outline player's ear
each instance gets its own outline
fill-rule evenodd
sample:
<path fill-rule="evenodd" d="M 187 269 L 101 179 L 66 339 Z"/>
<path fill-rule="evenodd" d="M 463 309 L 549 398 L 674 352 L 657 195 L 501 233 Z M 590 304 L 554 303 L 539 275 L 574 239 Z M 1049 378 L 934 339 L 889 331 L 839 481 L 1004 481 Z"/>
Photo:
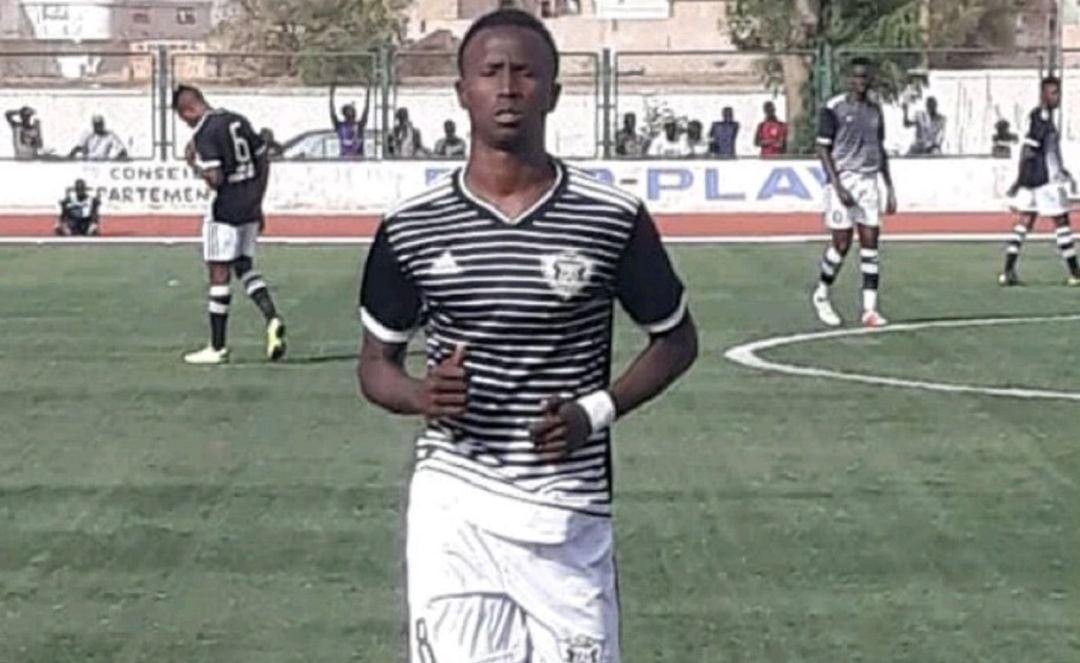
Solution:
<path fill-rule="evenodd" d="M 463 78 L 460 78 L 455 81 L 454 85 L 459 105 L 463 109 L 468 110 L 467 92 Z"/>
<path fill-rule="evenodd" d="M 562 88 L 561 83 L 553 82 L 548 105 L 547 112 L 553 112 L 556 108 L 561 95 Z"/>

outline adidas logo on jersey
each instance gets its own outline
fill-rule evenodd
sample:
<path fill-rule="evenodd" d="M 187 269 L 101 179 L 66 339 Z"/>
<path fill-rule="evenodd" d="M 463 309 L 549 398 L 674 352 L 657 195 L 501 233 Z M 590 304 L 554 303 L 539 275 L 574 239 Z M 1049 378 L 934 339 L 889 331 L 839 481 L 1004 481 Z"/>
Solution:
<path fill-rule="evenodd" d="M 430 275 L 441 276 L 460 274 L 463 270 L 458 264 L 449 250 L 445 250 L 431 265 L 428 272 Z"/>

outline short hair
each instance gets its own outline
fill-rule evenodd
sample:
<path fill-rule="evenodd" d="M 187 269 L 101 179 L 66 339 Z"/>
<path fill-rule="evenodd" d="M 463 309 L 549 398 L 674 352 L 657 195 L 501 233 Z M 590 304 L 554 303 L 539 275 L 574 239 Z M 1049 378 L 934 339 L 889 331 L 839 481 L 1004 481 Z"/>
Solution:
<path fill-rule="evenodd" d="M 504 27 L 515 27 L 532 31 L 539 35 L 550 50 L 553 62 L 553 76 L 557 77 L 559 72 L 559 53 L 552 34 L 540 20 L 530 13 L 517 9 L 509 9 L 505 8 L 496 10 L 480 17 L 469 28 L 462 39 L 458 49 L 457 60 L 459 75 L 464 75 L 463 61 L 466 48 L 479 32 L 485 29 Z"/>
<path fill-rule="evenodd" d="M 1050 86 L 1061 87 L 1061 80 L 1056 76 L 1052 75 L 1048 75 L 1041 80 L 1040 87 L 1044 88 Z"/>
<path fill-rule="evenodd" d="M 864 56 L 858 56 L 852 58 L 849 62 L 849 68 L 853 68 L 857 66 L 863 66 L 869 68 L 873 68 L 874 64 L 870 59 Z"/>
<path fill-rule="evenodd" d="M 180 84 L 173 90 L 172 101 L 172 106 L 175 110 L 178 106 L 180 98 L 185 93 L 194 95 L 197 100 L 205 102 L 205 98 L 201 90 L 193 86 L 185 84 Z"/>

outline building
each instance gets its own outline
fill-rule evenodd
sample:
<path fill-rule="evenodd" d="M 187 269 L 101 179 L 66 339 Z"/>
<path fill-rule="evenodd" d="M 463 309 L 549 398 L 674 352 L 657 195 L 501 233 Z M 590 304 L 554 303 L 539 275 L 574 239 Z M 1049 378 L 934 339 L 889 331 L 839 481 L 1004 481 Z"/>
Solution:
<path fill-rule="evenodd" d="M 726 2 L 722 0 L 520 0 L 514 4 L 544 17 L 562 51 L 594 51 L 604 47 L 616 50 L 724 50 L 733 48 L 725 29 Z M 473 19 L 499 6 L 499 0 L 415 0 L 409 14 L 409 39 L 420 40 L 432 32 L 448 30 L 459 38 Z"/>

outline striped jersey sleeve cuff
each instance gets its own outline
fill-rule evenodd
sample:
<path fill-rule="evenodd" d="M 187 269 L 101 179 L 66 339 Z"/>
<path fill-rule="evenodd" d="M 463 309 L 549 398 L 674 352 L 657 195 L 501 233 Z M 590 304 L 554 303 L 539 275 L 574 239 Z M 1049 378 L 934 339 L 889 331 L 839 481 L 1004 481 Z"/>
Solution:
<path fill-rule="evenodd" d="M 261 156 L 267 152 L 269 147 L 265 144 L 259 148 L 255 151 L 255 155 L 257 156 Z"/>
<path fill-rule="evenodd" d="M 1024 144 L 1034 148 L 1040 147 L 1041 143 L 1035 139 L 1029 138 L 1025 138 Z"/>
<path fill-rule="evenodd" d="M 411 337 L 413 331 L 409 330 L 403 331 L 394 330 L 382 324 L 369 312 L 365 308 L 361 308 L 360 312 L 361 322 L 365 329 L 379 340 L 385 343 L 407 343 Z"/>
<path fill-rule="evenodd" d="M 649 324 L 643 325 L 644 329 L 651 335 L 663 334 L 673 329 L 682 323 L 687 314 L 688 306 L 688 301 L 686 292 L 684 292 L 680 298 L 678 305 L 671 315 L 659 321 Z"/>
<path fill-rule="evenodd" d="M 823 137 L 818 137 L 816 140 L 817 144 L 824 146 L 830 146 L 833 144 L 833 140 L 831 138 Z"/>
<path fill-rule="evenodd" d="M 200 160 L 196 160 L 196 165 L 201 169 L 205 170 L 218 168 L 222 165 L 220 160 L 210 160 L 204 161 Z"/>

